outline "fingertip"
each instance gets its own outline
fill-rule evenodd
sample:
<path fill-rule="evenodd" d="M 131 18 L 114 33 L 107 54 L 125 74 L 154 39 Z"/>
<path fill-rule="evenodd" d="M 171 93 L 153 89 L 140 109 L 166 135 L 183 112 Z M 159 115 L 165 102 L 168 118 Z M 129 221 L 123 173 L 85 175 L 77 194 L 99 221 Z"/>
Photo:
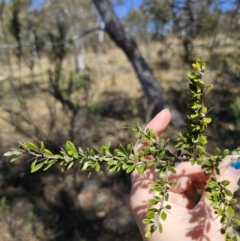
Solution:
<path fill-rule="evenodd" d="M 146 128 L 154 130 L 157 135 L 160 135 L 167 126 L 169 123 L 171 119 L 171 114 L 168 108 L 165 108 L 154 117 L 148 124 Z"/>
<path fill-rule="evenodd" d="M 169 109 L 170 108 L 165 108 L 165 110 L 164 108 L 161 112 L 157 113 L 163 115 L 161 116 L 167 119 L 169 119 L 169 123 L 171 119 L 171 113 Z"/>
<path fill-rule="evenodd" d="M 160 135 L 162 133 L 169 123 L 171 119 L 171 114 L 168 108 L 165 108 L 154 117 L 147 125 L 145 129 L 151 129 L 158 135 Z M 144 143 L 143 143 L 138 140 L 136 143 L 134 148 L 135 152 L 139 152 L 142 148 L 144 145 Z"/>

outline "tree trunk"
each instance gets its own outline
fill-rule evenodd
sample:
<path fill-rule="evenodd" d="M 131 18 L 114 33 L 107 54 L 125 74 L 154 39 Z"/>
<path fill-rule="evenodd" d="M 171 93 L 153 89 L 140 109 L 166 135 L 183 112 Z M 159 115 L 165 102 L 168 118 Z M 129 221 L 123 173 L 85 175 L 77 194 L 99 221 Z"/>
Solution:
<path fill-rule="evenodd" d="M 145 60 L 142 56 L 138 47 L 134 39 L 127 35 L 113 9 L 112 3 L 108 0 L 93 0 L 94 3 L 100 14 L 102 18 L 105 23 L 105 31 L 109 34 L 112 39 L 124 52 L 131 63 L 140 82 L 150 104 L 151 109 L 153 110 L 151 114 L 152 115 L 166 107 L 169 107 L 172 113 L 172 121 L 175 126 L 180 127 L 183 123 L 182 117 L 176 110 L 173 106 L 170 107 L 169 104 L 164 99 L 164 91 L 162 87 L 158 81 L 154 76 L 152 71 L 149 66 Z"/>

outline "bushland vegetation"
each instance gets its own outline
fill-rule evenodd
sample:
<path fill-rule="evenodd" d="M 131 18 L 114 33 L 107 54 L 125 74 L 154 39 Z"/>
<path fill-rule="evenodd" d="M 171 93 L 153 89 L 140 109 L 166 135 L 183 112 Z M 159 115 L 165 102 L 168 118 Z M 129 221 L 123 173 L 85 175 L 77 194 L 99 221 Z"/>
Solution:
<path fill-rule="evenodd" d="M 99 6 L 94 5 L 97 1 L 76 0 L 71 2 L 50 0 L 44 2 L 40 9 L 33 9 L 30 2 L 23 0 L 13 0 L 8 2 L 2 1 L 0 10 L 1 32 L 0 40 L 1 62 L 0 75 L 1 117 L 0 148 L 2 153 L 17 144 L 20 139 L 36 142 L 44 141 L 48 149 L 58 152 L 67 139 L 84 148 L 90 146 L 98 147 L 110 140 L 114 149 L 120 142 L 125 145 L 136 140 L 131 130 L 137 121 L 142 126 L 163 106 L 169 106 L 177 117 L 163 136 L 173 138 L 182 127 L 181 120 L 187 113 L 186 105 L 188 84 L 186 74 L 190 70 L 192 62 L 199 58 L 207 63 L 208 68 L 205 77 L 207 84 L 213 84 L 214 88 L 205 101 L 211 109 L 209 115 L 213 120 L 207 133 L 210 146 L 231 149 L 238 147 L 240 130 L 239 63 L 240 48 L 239 43 L 239 4 L 235 0 L 227 7 L 219 1 L 152 1 L 144 0 L 139 9 L 129 7 L 128 13 L 123 19 L 116 18 L 115 23 L 122 28 L 125 42 L 129 41 L 140 50 L 139 58 L 152 76 L 152 81 L 157 81 L 159 94 L 159 102 L 153 103 L 151 94 L 156 97 L 155 93 L 146 90 L 141 77 L 131 60 L 124 45 L 115 41 L 122 36 L 113 36 L 106 22 L 99 22 L 99 15 L 104 19 L 103 5 Z M 1 158 L 0 167 L 0 211 L 2 240 L 57 240 L 141 240 L 128 203 L 128 196 L 130 188 L 130 179 L 124 173 L 112 174 L 104 170 L 99 173 L 80 173 L 76 167 L 65 173 L 56 167 L 45 173 L 31 174 L 28 163 L 24 159 L 11 165 L 5 158 Z M 114 12 L 112 6 L 122 4 L 123 1 L 102 1 L 107 10 Z"/>

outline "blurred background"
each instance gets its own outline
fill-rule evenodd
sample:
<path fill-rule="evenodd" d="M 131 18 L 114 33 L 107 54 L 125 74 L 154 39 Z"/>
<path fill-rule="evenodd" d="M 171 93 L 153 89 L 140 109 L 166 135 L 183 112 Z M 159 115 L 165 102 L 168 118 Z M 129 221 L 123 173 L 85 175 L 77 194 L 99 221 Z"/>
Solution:
<path fill-rule="evenodd" d="M 114 148 L 120 143 L 124 144 L 136 141 L 132 129 L 137 121 L 143 126 L 158 111 L 166 106 L 171 108 L 173 115 L 173 121 L 163 136 L 172 138 L 172 147 L 178 131 L 183 130 L 182 121 L 186 116 L 186 107 L 188 83 L 187 74 L 191 69 L 191 63 L 198 58 L 207 63 L 207 70 L 204 77 L 206 82 L 215 86 L 206 97 L 206 104 L 211 111 L 209 115 L 213 120 L 208 131 L 210 152 L 215 147 L 235 149 L 240 143 L 240 0 L 235 0 L 59 0 L 0 0 L 0 147 L 1 155 L 9 149 L 18 145 L 18 141 L 43 142 L 56 154 L 68 139 L 78 146 L 85 147 L 99 146 L 110 140 Z M 10 164 L 8 159 L 0 157 L 0 241 L 41 241 L 45 240 L 64 241 L 100 241 L 123 240 L 140 241 L 141 238 L 129 207 L 130 179 L 125 173 L 110 174 L 105 167 L 97 174 L 93 172 L 79 172 L 77 166 L 63 173 L 59 167 L 54 167 L 47 171 L 30 174 L 30 163 L 23 160 Z"/>

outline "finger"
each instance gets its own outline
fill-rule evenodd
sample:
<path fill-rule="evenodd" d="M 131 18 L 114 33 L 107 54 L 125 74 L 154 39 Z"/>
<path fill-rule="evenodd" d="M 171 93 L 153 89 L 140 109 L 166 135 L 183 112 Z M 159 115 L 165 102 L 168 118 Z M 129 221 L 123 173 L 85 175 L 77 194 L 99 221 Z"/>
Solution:
<path fill-rule="evenodd" d="M 156 134 L 158 136 L 163 132 L 169 123 L 171 119 L 171 115 L 169 109 L 164 109 L 153 118 L 147 125 L 145 129 L 152 129 Z M 135 152 L 139 152 L 146 143 L 143 143 L 138 140 L 135 145 Z"/>
<path fill-rule="evenodd" d="M 169 197 L 169 202 L 177 204 L 177 205 L 188 209 L 192 209 L 195 206 L 199 199 L 199 195 L 197 190 L 199 189 L 203 190 L 205 187 L 207 178 L 209 177 L 204 174 L 204 170 L 198 165 L 193 165 L 189 162 L 184 162 L 179 164 L 175 167 L 176 173 L 174 174 L 170 174 L 168 178 L 169 181 L 173 181 L 177 184 L 176 185 L 172 186 L 170 190 L 171 190 Z"/>
<path fill-rule="evenodd" d="M 201 189 L 205 186 L 206 180 L 209 178 L 205 174 L 203 169 L 198 165 L 193 165 L 189 162 L 182 162 L 175 167 L 176 173 L 174 174 L 170 174 L 169 177 L 169 181 L 175 181 L 176 183 L 177 184 L 171 187 L 171 191 L 177 193 L 183 193 L 189 190 L 190 189 Z"/>
<path fill-rule="evenodd" d="M 171 119 L 171 115 L 169 110 L 168 109 L 164 109 L 153 118 L 147 125 L 145 129 L 151 129 L 158 135 L 160 135 L 162 133 L 169 123 Z M 154 180 L 156 179 L 156 175 L 154 172 L 154 168 L 152 168 L 147 170 L 147 175 L 139 175 L 135 170 L 132 174 L 132 185 L 134 185 L 134 182 L 138 180 L 137 179 L 143 180 L 144 179 L 150 180 Z M 135 152 L 139 152 L 143 147 L 145 145 L 147 145 L 147 143 L 143 143 L 138 140 L 135 145 L 135 149 L 134 147 Z"/>
<path fill-rule="evenodd" d="M 235 162 L 234 161 L 238 160 L 239 156 L 234 155 L 230 155 L 226 157 L 225 157 L 220 164 L 219 167 L 220 174 L 219 175 L 215 172 L 214 172 L 210 175 L 212 176 L 219 182 L 224 181 L 222 180 L 227 180 L 231 183 L 225 187 L 233 193 L 238 189 L 238 183 L 240 176 L 240 171 L 239 169 L 234 167 L 235 166 L 231 164 Z M 207 199 L 206 195 L 210 193 L 206 192 L 203 192 L 203 194 L 200 201 L 199 200 L 199 205 L 201 205 L 203 204 L 211 210 L 213 211 L 213 209 L 211 206 L 211 202 Z M 228 197 L 226 198 L 230 198 L 232 197 Z"/>
<path fill-rule="evenodd" d="M 148 188 L 148 184 L 156 180 L 156 175 L 154 172 L 154 166 L 147 168 L 147 169 L 143 174 L 139 174 L 135 171 L 133 172 L 131 176 L 132 180 L 131 199 L 131 206 L 134 212 L 135 216 L 137 220 L 142 220 L 143 216 L 144 218 L 148 209 L 148 200 L 152 198 L 154 196 L 154 192 Z M 148 128 L 153 130 L 158 136 L 162 133 L 169 123 L 171 118 L 171 115 L 168 109 L 164 109 L 158 114 L 154 117 L 152 121 L 147 125 L 146 129 Z M 143 146 L 147 144 L 146 143 L 142 143 L 138 140 L 135 146 L 135 150 L 136 152 L 140 151 Z"/>
<path fill-rule="evenodd" d="M 214 172 L 214 177 L 215 177 L 217 181 L 221 181 L 226 180 L 230 181 L 230 183 L 227 187 L 227 189 L 229 189 L 233 194 L 238 188 L 238 183 L 240 176 L 240 169 L 233 164 L 239 162 L 239 156 L 235 155 L 229 155 L 223 159 L 219 166 L 220 175 L 218 175 L 215 173 Z"/>
<path fill-rule="evenodd" d="M 179 207 L 185 208 L 187 210 L 191 209 L 196 205 L 197 199 L 197 190 L 195 189 L 189 189 L 183 193 L 179 193 L 169 192 L 169 197 L 168 202 L 171 206 L 173 204 Z"/>

